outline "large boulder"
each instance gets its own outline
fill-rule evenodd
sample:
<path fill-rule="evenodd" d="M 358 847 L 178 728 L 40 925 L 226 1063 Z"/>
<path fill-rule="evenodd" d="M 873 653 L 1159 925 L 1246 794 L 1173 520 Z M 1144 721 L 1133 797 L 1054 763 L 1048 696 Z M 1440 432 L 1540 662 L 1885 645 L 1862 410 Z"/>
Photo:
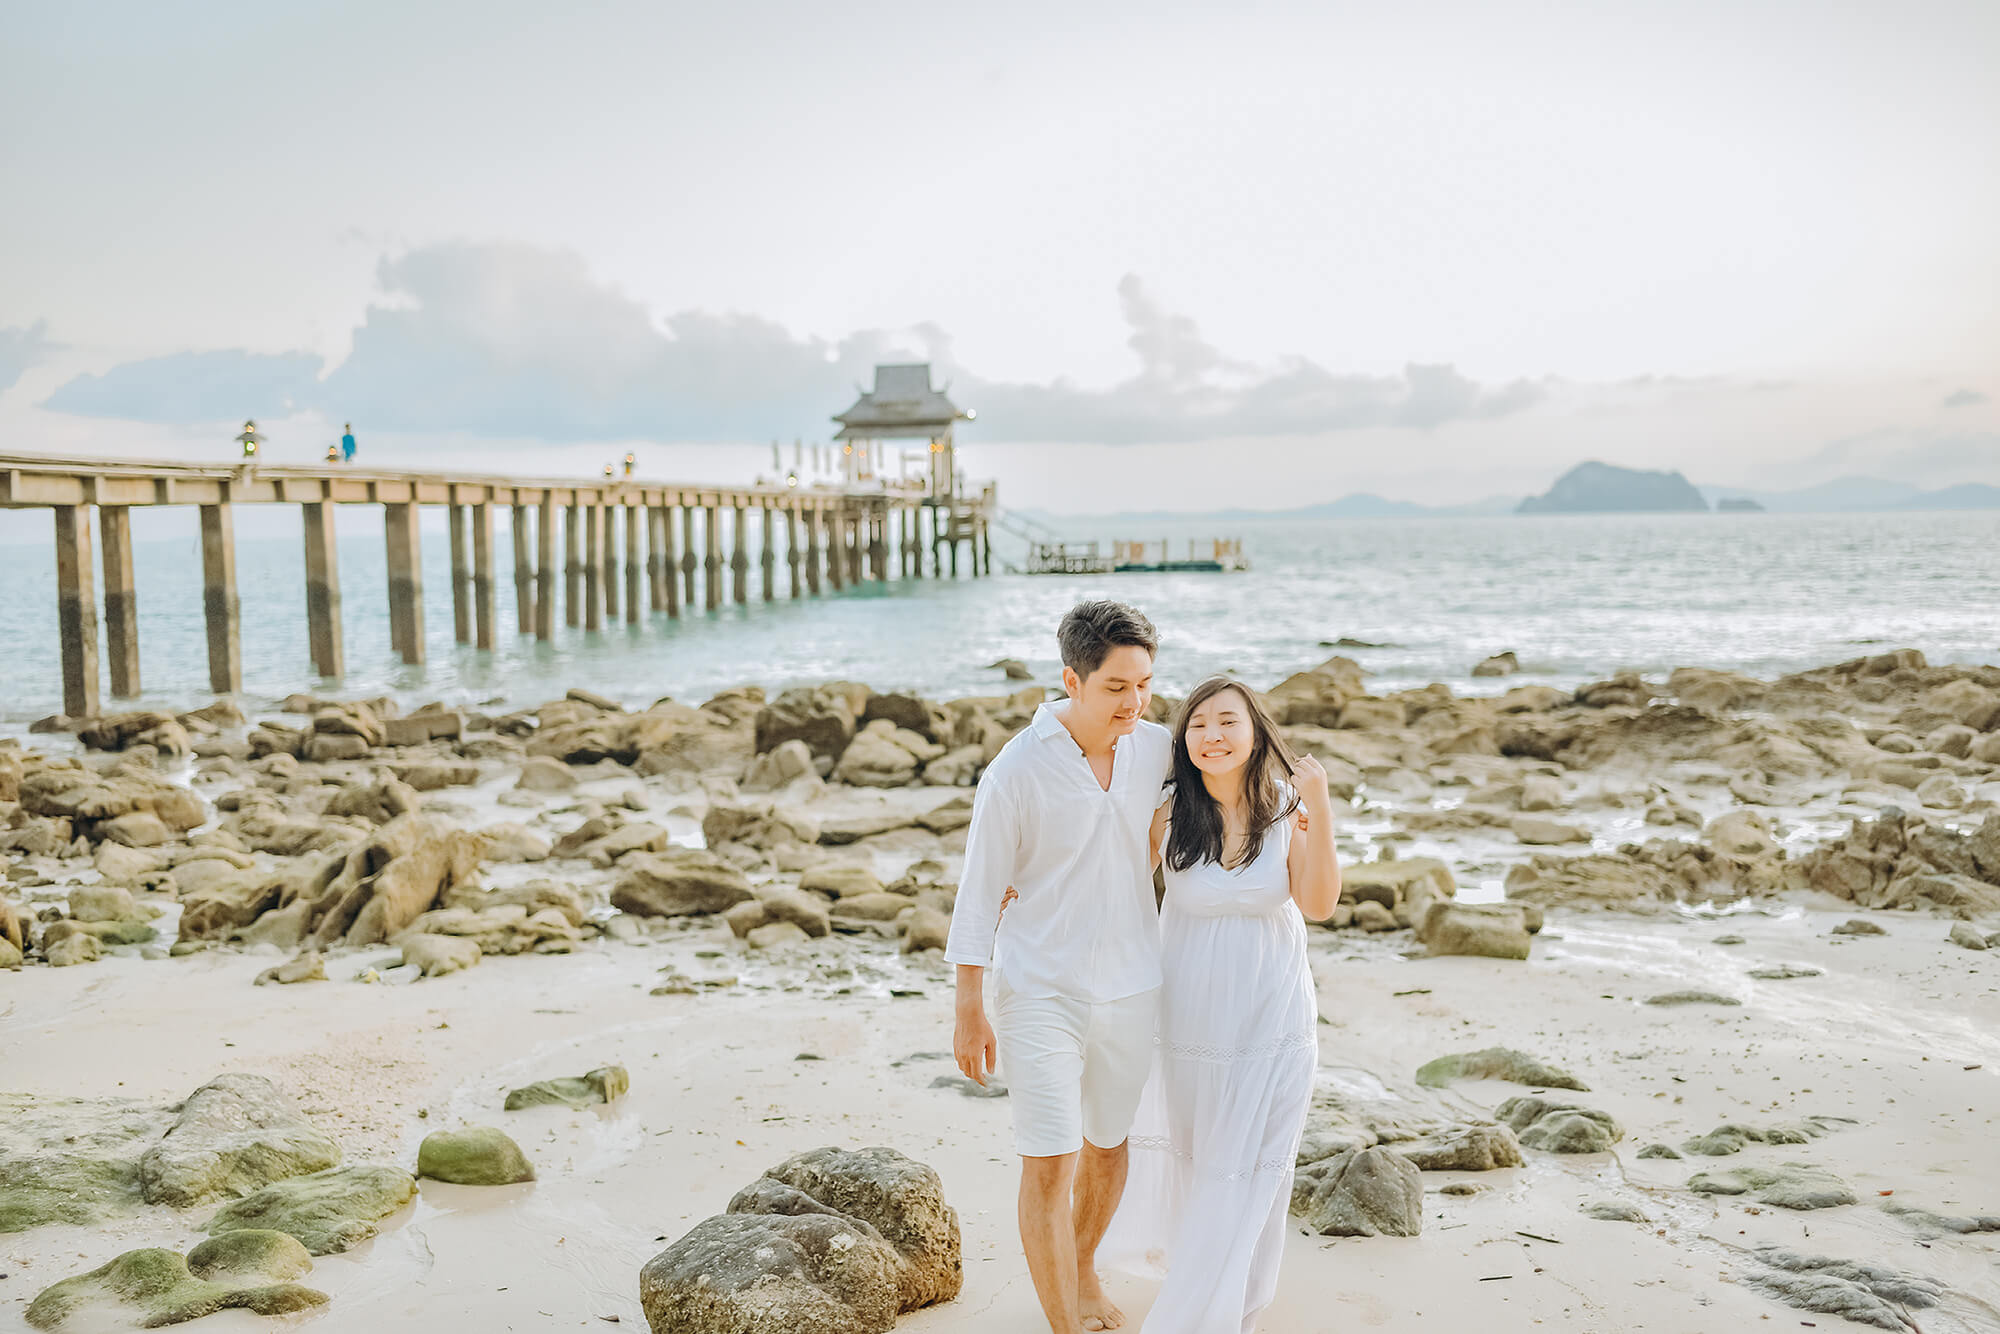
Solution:
<path fill-rule="evenodd" d="M 263 1229 L 282 1232 L 296 1239 L 314 1256 L 344 1252 L 377 1235 L 377 1223 L 414 1199 L 418 1191 L 414 1178 L 401 1168 L 361 1163 L 273 1183 L 225 1206 L 205 1227 L 212 1236 L 239 1229 Z"/>
<path fill-rule="evenodd" d="M 1524 960 L 1530 955 L 1530 933 L 1526 914 L 1519 904 L 1464 904 L 1453 902 L 1433 902 L 1417 926 L 1417 937 L 1433 956 L 1455 955 Z"/>
<path fill-rule="evenodd" d="M 913 732 L 901 732 L 886 720 L 869 723 L 847 746 L 833 770 L 834 779 L 853 787 L 906 787 L 916 780 L 918 768 L 926 761 L 944 756 L 944 748 L 927 741 Z"/>
<path fill-rule="evenodd" d="M 836 761 L 856 734 L 857 722 L 849 698 L 841 692 L 820 688 L 801 687 L 784 691 L 755 715 L 754 744 L 759 754 L 794 739 L 803 742 L 814 755 Z"/>
<path fill-rule="evenodd" d="M 140 1204 L 139 1159 L 173 1121 L 170 1111 L 135 1100 L 97 1100 L 39 1097 L 23 1093 L 0 1092 L 0 1234 L 23 1231 L 53 1222 L 85 1226 L 131 1211 Z"/>
<path fill-rule="evenodd" d="M 645 1264 L 639 1275 L 639 1297 L 652 1334 L 760 1334 L 764 1331 L 811 1331 L 815 1334 L 882 1334 L 896 1323 L 902 1257 L 868 1224 L 841 1214 L 805 1208 L 794 1214 L 725 1214 L 708 1218 Z"/>
<path fill-rule="evenodd" d="M 366 843 L 348 855 L 342 868 L 311 910 L 311 943 L 322 948 L 337 943 L 360 945 L 387 941 L 407 928 L 421 914 L 434 906 L 446 891 L 470 878 L 478 869 L 483 844 L 478 835 L 457 828 L 437 818 L 414 813 L 399 816 L 380 827 Z"/>
<path fill-rule="evenodd" d="M 22 810 L 31 815 L 72 820 L 80 832 L 88 832 L 100 824 L 134 812 L 150 813 L 172 834 L 182 834 L 202 824 L 207 817 L 201 799 L 190 790 L 144 770 L 136 769 L 127 762 L 101 775 L 78 767 L 48 764 L 28 772 L 20 781 L 18 799 Z"/>
<path fill-rule="evenodd" d="M 743 871 L 707 850 L 675 849 L 666 852 L 633 854 L 620 862 L 620 874 L 612 893 L 612 905 L 632 915 L 662 917 L 718 913 L 753 897 Z"/>
<path fill-rule="evenodd" d="M 392 776 L 386 776 L 373 783 L 349 785 L 337 792 L 325 808 L 326 815 L 349 816 L 365 819 L 372 824 L 382 825 L 399 816 L 417 811 L 421 805 L 421 798 L 413 787 Z"/>
<path fill-rule="evenodd" d="M 1671 873 L 1627 856 L 1614 854 L 1570 856 L 1539 854 L 1510 868 L 1505 879 L 1508 900 L 1544 907 L 1565 906 L 1603 907 L 1645 911 L 1675 902 L 1685 890 L 1682 882 Z"/>
<path fill-rule="evenodd" d="M 1302 1216 L 1311 1232 L 1324 1236 L 1418 1236 L 1421 1230 L 1423 1193 L 1420 1170 L 1412 1161 L 1389 1148 L 1373 1146 L 1342 1151 L 1297 1169 L 1294 1181 L 1290 1212 Z"/>
<path fill-rule="evenodd" d="M 147 1202 L 185 1208 L 222 1196 L 242 1196 L 275 1181 L 337 1167 L 341 1156 L 339 1146 L 300 1116 L 274 1084 L 259 1075 L 231 1072 L 215 1077 L 174 1108 L 175 1118 L 160 1141 L 145 1153 L 138 1164 L 139 1185 Z"/>
<path fill-rule="evenodd" d="M 898 1279 L 899 1310 L 906 1311 L 954 1298 L 962 1288 L 963 1272 L 958 1216 L 944 1199 L 942 1183 L 934 1169 L 883 1146 L 852 1150 L 826 1146 L 788 1158 L 731 1201 L 730 1213 L 797 1213 L 789 1193 L 771 1193 L 769 1182 L 806 1197 L 822 1207 L 867 1223 L 897 1250 L 903 1261 Z"/>
<path fill-rule="evenodd" d="M 1312 669 L 1290 676 L 1270 691 L 1266 701 L 1280 724 L 1306 724 L 1330 728 L 1339 726 L 1341 713 L 1348 703 L 1366 693 L 1362 668 L 1350 658 L 1336 656 Z"/>

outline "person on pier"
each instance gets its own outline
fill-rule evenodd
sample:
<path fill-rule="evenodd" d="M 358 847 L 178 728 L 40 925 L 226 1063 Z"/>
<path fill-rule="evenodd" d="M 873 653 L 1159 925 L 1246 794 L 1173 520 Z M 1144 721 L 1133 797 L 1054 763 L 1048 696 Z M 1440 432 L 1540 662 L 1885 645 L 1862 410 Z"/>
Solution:
<path fill-rule="evenodd" d="M 1172 735 L 1147 719 L 1157 635 L 1147 618 L 1117 601 L 1093 601 L 1072 608 L 1057 630 L 1067 700 L 1044 705 L 987 767 L 976 792 L 957 904 L 944 958 L 957 967 L 954 1056 L 965 1075 L 983 1085 L 997 1066 L 1008 1079 L 1015 1149 L 1022 1161 L 1017 1216 L 1027 1267 L 1052 1334 L 1115 1329 L 1125 1322 L 1098 1282 L 1095 1254 L 1127 1178 L 1127 1133 L 1151 1066 L 1160 971 L 1159 923 L 1152 887 L 1148 834 L 1171 765 Z M 984 973 L 996 969 L 995 1024 L 985 1014 Z"/>
<path fill-rule="evenodd" d="M 351 423 L 345 423 L 343 434 L 340 441 L 340 454 L 342 462 L 351 463 L 355 456 L 357 446 Z"/>

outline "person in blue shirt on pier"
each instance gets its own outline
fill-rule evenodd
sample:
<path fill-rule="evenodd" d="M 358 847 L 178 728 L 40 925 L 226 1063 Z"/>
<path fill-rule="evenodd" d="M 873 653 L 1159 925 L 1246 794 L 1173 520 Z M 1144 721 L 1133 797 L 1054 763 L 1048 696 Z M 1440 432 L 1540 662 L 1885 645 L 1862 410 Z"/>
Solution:
<path fill-rule="evenodd" d="M 355 455 L 356 449 L 356 442 L 352 429 L 351 423 L 345 423 L 340 445 L 342 461 L 351 463 Z"/>

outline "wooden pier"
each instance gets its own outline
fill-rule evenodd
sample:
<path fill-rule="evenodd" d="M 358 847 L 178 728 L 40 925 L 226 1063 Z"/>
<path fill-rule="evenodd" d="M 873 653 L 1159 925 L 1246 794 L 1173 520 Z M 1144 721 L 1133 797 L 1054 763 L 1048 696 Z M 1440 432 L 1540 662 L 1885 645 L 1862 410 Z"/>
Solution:
<path fill-rule="evenodd" d="M 762 540 L 756 559 L 762 601 L 778 598 L 776 532 L 783 530 L 789 599 L 888 580 L 893 527 L 902 579 L 929 577 L 958 576 L 960 544 L 968 546 L 972 575 L 991 574 L 989 522 L 995 509 L 992 487 L 965 496 L 952 469 L 913 482 L 851 475 L 838 486 L 770 485 L 736 487 L 614 479 L 583 481 L 376 470 L 349 465 L 193 464 L 0 454 L 0 508 L 53 510 L 64 713 L 77 718 L 99 713 L 99 622 L 92 543 L 93 519 L 103 545 L 103 638 L 111 696 L 136 697 L 142 680 L 129 511 L 136 506 L 193 506 L 199 509 L 209 685 L 223 694 L 241 689 L 241 607 L 238 594 L 233 516 L 238 504 L 296 504 L 303 515 L 307 615 L 300 655 L 324 679 L 345 672 L 334 506 L 379 505 L 384 514 L 391 644 L 405 663 L 423 663 L 425 646 L 420 514 L 424 505 L 448 508 L 454 632 L 457 642 L 490 651 L 496 644 L 495 510 L 510 510 L 517 635 L 553 639 L 559 600 L 566 626 L 595 632 L 619 617 L 637 626 L 648 612 L 676 618 L 699 609 L 710 612 L 749 600 L 748 513 L 760 511 Z M 558 570 L 557 515 L 562 519 L 562 567 Z"/>

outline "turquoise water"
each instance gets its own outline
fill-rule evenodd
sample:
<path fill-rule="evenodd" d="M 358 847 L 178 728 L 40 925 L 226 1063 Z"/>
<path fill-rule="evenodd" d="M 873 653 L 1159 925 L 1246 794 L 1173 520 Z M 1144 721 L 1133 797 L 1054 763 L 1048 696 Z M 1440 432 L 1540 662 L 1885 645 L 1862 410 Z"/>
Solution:
<path fill-rule="evenodd" d="M 1052 630 L 1065 607 L 1082 596 L 1116 595 L 1146 610 L 1163 632 L 1159 688 L 1174 692 L 1217 670 L 1265 685 L 1331 654 L 1320 642 L 1349 636 L 1389 647 L 1348 651 L 1390 688 L 1439 680 L 1473 692 L 1502 688 L 1467 675 L 1481 656 L 1512 648 L 1527 669 L 1513 680 L 1572 684 L 1627 667 L 1659 674 L 1679 664 L 1725 667 L 1768 676 L 1870 652 L 1874 645 L 1916 646 L 1936 661 L 2000 662 L 2000 514 L 1560 516 L 1373 520 L 1148 523 L 1146 532 L 1083 531 L 1077 536 L 1135 538 L 1241 536 L 1254 567 L 1247 573 L 1033 577 L 999 574 L 1001 561 L 1022 559 L 1017 541 L 995 538 L 995 578 L 906 582 L 790 602 L 781 545 L 776 604 L 759 603 L 753 530 L 750 606 L 668 620 L 662 612 L 593 635 L 560 627 L 548 646 L 517 635 L 505 512 L 497 538 L 500 648 L 488 654 L 453 644 L 449 556 L 443 532 L 425 532 L 427 665 L 405 668 L 389 649 L 382 539 L 345 535 L 340 545 L 347 674 L 341 692 L 500 705 L 537 702 L 582 684 L 639 705 L 665 695 L 696 701 L 725 686 L 852 679 L 944 697 L 1003 689 L 994 659 L 1017 656 L 1050 683 L 1058 676 Z M 181 538 L 141 541 L 136 548 L 144 704 L 178 708 L 207 702 L 200 561 L 191 509 Z M 238 541 L 245 693 L 256 704 L 299 690 L 335 689 L 312 674 L 306 636 L 301 542 L 262 536 Z M 0 548 L 10 574 L 0 612 L 0 728 L 12 731 L 61 707 L 52 547 L 37 542 Z M 0 514 L 16 535 L 46 517 Z"/>

